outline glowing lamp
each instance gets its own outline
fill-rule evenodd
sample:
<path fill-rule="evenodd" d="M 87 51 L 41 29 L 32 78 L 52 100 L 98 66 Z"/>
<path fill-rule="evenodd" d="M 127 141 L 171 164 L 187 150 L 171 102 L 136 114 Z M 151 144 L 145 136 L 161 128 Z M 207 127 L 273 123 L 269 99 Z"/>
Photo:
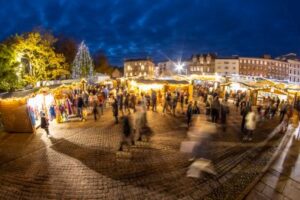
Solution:
<path fill-rule="evenodd" d="M 177 63 L 175 66 L 177 71 L 179 72 L 183 70 L 183 64 L 181 63 Z"/>

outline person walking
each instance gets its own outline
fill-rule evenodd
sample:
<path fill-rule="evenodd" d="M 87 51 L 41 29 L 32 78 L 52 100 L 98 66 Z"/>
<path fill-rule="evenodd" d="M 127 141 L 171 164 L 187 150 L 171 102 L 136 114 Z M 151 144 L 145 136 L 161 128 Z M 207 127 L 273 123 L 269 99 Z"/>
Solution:
<path fill-rule="evenodd" d="M 119 151 L 123 151 L 123 145 L 125 144 L 129 144 L 129 143 L 133 145 L 135 144 L 135 143 L 132 136 L 133 135 L 132 133 L 132 129 L 131 120 L 129 116 L 130 115 L 125 115 L 123 118 L 123 129 L 122 136 L 120 144 Z"/>
<path fill-rule="evenodd" d="M 252 141 L 253 137 L 253 134 L 256 128 L 256 123 L 257 121 L 256 114 L 252 109 L 250 106 L 249 111 L 246 117 L 246 124 L 247 134 L 243 140 L 246 141 L 246 140 L 251 141 Z"/>
<path fill-rule="evenodd" d="M 186 113 L 187 115 L 187 125 L 189 129 L 190 125 L 193 113 L 193 105 L 191 100 L 190 103 L 188 105 Z"/>
<path fill-rule="evenodd" d="M 141 132 L 145 125 L 144 113 L 144 109 L 141 101 L 139 101 L 137 107 L 136 105 L 136 110 L 134 118 L 135 136 L 135 140 L 141 141 Z"/>
<path fill-rule="evenodd" d="M 157 110 L 157 96 L 155 91 L 153 89 L 152 92 L 151 96 L 152 102 L 152 111 L 156 112 Z"/>
<path fill-rule="evenodd" d="M 212 96 L 209 95 L 207 99 L 205 107 L 206 109 L 206 116 L 207 120 L 210 120 L 211 112 L 212 97 Z"/>
<path fill-rule="evenodd" d="M 192 110 L 193 114 L 200 114 L 200 109 L 198 105 L 197 101 L 195 101 L 192 109 L 193 111 Z"/>
<path fill-rule="evenodd" d="M 172 97 L 171 103 L 172 113 L 174 117 L 176 114 L 177 100 L 177 95 L 174 91 L 173 99 Z"/>
<path fill-rule="evenodd" d="M 77 105 L 77 112 L 78 116 L 82 122 L 83 118 L 83 113 L 84 101 L 81 95 L 78 96 Z"/>
<path fill-rule="evenodd" d="M 113 97 L 112 107 L 113 115 L 115 119 L 115 123 L 118 124 L 119 123 L 118 118 L 118 103 L 115 97 L 113 95 L 112 99 Z"/>
<path fill-rule="evenodd" d="M 184 95 L 182 91 L 180 94 L 180 101 L 181 113 L 184 114 Z"/>
<path fill-rule="evenodd" d="M 245 134 L 246 130 L 245 128 L 246 118 L 247 115 L 249 110 L 248 109 L 246 105 L 246 102 L 244 101 L 242 101 L 240 107 L 240 113 L 242 117 L 241 126 L 241 132 Z"/>
<path fill-rule="evenodd" d="M 43 112 L 41 112 L 41 128 L 44 129 L 47 135 L 47 137 L 50 137 L 49 126 L 49 121 L 46 117 L 45 113 Z"/>
<path fill-rule="evenodd" d="M 212 117 L 212 121 L 213 123 L 217 123 L 219 117 L 220 103 L 218 96 L 215 96 L 212 102 L 211 107 Z"/>
<path fill-rule="evenodd" d="M 93 106 L 92 110 L 95 122 L 96 120 L 97 122 L 97 116 L 99 116 L 98 107 L 98 102 L 94 100 L 93 102 Z"/>
<path fill-rule="evenodd" d="M 101 93 L 98 95 L 98 99 L 100 111 L 101 115 L 103 115 L 104 111 L 104 97 Z"/>
<path fill-rule="evenodd" d="M 167 92 L 164 100 L 163 113 L 166 113 L 164 112 L 169 111 L 169 108 L 171 100 L 171 94 L 168 92 Z"/>
<path fill-rule="evenodd" d="M 122 92 L 120 95 L 119 93 L 119 102 L 118 100 L 119 105 L 119 109 L 122 114 L 123 117 L 124 115 L 124 110 L 123 112 L 124 105 L 123 107 L 124 101 L 124 97 Z"/>
<path fill-rule="evenodd" d="M 127 113 L 130 114 L 130 102 L 129 104 L 130 100 L 130 94 L 127 93 L 125 97 L 124 104 L 125 111 L 129 112 Z"/>
<path fill-rule="evenodd" d="M 221 118 L 220 119 L 222 127 L 223 132 L 226 132 L 226 128 L 227 116 L 229 113 L 229 105 L 228 107 L 227 102 L 228 101 L 224 100 L 223 101 L 220 108 L 220 114 Z"/>
<path fill-rule="evenodd" d="M 148 111 L 150 108 L 151 101 L 151 97 L 150 97 L 149 93 L 146 93 L 145 98 L 146 103 L 145 101 L 147 109 Z"/>

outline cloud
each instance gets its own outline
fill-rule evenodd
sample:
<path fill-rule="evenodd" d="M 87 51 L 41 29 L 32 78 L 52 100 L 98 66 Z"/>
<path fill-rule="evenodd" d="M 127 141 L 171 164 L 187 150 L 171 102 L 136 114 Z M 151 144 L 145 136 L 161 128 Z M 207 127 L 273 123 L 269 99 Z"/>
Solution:
<path fill-rule="evenodd" d="M 8 0 L 2 2 L 0 13 L 2 30 L 0 34 L 0 38 L 4 39 L 10 35 L 29 31 L 38 26 L 51 30 L 56 34 L 63 34 L 81 40 L 85 40 L 93 53 L 99 49 L 106 52 L 112 63 L 122 65 L 123 58 L 150 56 L 157 60 L 165 59 L 164 55 L 175 57 L 182 54 L 188 58 L 191 54 L 210 51 L 225 55 L 235 54 L 257 56 L 266 53 L 277 55 L 292 51 L 300 53 L 299 41 L 300 26 L 298 22 L 300 15 L 297 9 L 300 4 L 297 0 L 282 1 L 260 0 L 245 1 L 227 0 L 196 0 L 192 1 L 172 0 L 99 0 L 74 0 L 70 1 L 64 0 Z"/>

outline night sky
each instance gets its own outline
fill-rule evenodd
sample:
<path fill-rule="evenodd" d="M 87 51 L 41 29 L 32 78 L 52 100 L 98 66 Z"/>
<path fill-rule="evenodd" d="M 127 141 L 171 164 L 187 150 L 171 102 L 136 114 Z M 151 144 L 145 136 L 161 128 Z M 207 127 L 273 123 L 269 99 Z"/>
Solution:
<path fill-rule="evenodd" d="M 264 54 L 270 54 L 276 56 L 291 52 L 300 53 L 300 1 L 292 0 L 190 0 L 0 0 L 1 4 L 0 15 L 0 39 L 4 39 L 10 35 L 30 31 L 36 27 L 42 27 L 51 31 L 56 35 L 63 34 L 74 38 L 79 42 L 84 39 L 91 51 L 103 50 L 112 64 L 122 65 L 124 58 L 133 58 L 151 56 L 155 61 L 164 60 L 168 57 L 175 59 L 181 56 L 187 58 L 196 53 L 216 52 L 220 55 L 260 56 Z"/>

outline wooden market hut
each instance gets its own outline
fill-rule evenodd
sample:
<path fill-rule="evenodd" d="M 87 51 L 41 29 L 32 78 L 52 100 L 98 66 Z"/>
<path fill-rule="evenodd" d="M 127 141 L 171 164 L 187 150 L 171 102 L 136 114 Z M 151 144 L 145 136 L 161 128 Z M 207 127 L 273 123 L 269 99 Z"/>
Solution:
<path fill-rule="evenodd" d="M 146 92 L 150 91 L 151 90 L 159 91 L 159 90 L 164 93 L 167 91 L 171 91 L 172 92 L 178 89 L 186 91 L 190 94 L 194 93 L 193 92 L 193 88 L 191 84 L 188 81 L 184 80 L 175 80 L 171 79 L 167 80 L 155 79 L 135 79 L 137 80 L 133 80 L 129 81 L 129 89 L 133 91 Z"/>

